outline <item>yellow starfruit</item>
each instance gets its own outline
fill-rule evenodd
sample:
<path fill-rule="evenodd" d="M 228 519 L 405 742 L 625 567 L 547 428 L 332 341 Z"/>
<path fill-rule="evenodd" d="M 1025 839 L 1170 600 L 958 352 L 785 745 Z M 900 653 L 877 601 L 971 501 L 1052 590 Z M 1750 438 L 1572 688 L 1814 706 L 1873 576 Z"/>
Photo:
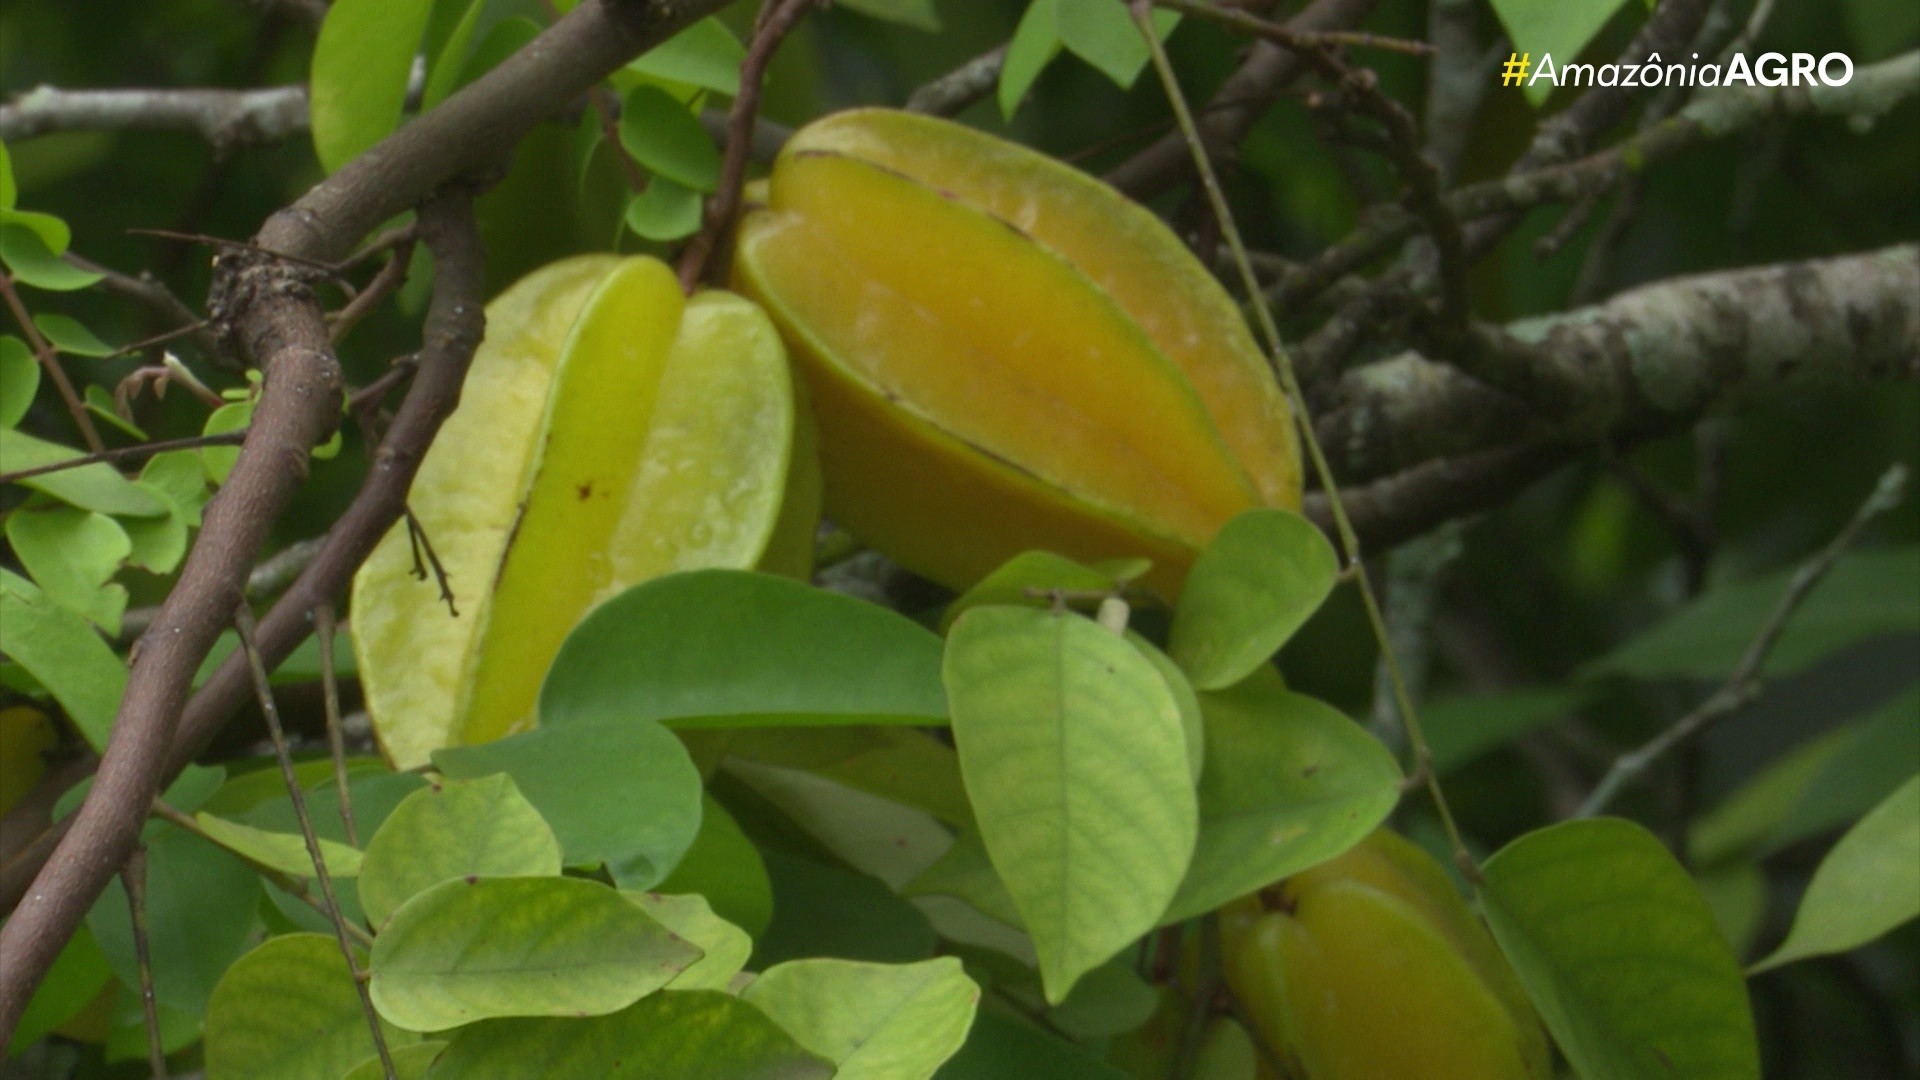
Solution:
<path fill-rule="evenodd" d="M 809 418 L 797 401 L 783 346 L 766 316 L 748 300 L 718 290 L 684 298 L 671 269 L 656 259 L 589 256 L 559 261 L 526 276 L 488 306 L 488 335 L 474 358 L 461 401 L 421 465 L 409 505 L 455 596 L 456 614 L 440 600 L 437 581 L 418 577 L 415 543 L 404 523 L 385 538 L 353 581 L 351 629 L 361 678 L 379 744 L 397 768 L 418 766 L 439 746 L 482 742 L 531 726 L 541 679 L 566 634 L 591 608 L 630 585 L 667 572 L 718 566 L 807 574 L 819 497 Z"/>
<path fill-rule="evenodd" d="M 1094 179 L 1033 151 L 943 120 L 869 108 L 830 116 L 797 132 L 777 158 L 763 205 L 742 219 L 735 263 L 736 287 L 766 307 L 801 358 L 820 420 L 827 514 L 908 568 L 958 590 L 1017 553 L 1038 547 L 1086 560 L 1146 556 L 1156 564 L 1148 583 L 1175 593 L 1193 557 L 1227 519 L 1252 506 L 1299 507 L 1301 474 L 1290 410 L 1232 300 L 1159 219 Z"/>
<path fill-rule="evenodd" d="M 1220 912 L 1221 949 L 1226 978 L 1262 1039 L 1292 1062 L 1304 1080 L 1373 1080 L 1415 1076 L 1428 1080 L 1545 1080 L 1553 1074 L 1547 1036 L 1515 974 L 1438 864 L 1412 843 L 1382 828 L 1346 854 L 1286 880 L 1280 887 L 1235 901 Z"/>

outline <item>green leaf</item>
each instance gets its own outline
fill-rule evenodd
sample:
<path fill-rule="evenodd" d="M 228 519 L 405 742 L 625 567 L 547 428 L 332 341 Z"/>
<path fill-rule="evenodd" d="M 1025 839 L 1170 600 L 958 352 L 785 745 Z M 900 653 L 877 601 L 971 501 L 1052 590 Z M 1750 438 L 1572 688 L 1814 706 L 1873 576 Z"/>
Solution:
<path fill-rule="evenodd" d="M 1131 958 L 1124 961 L 1112 961 L 1094 969 L 1079 981 L 1064 1001 L 1047 1012 L 1047 1019 L 1055 1028 L 1084 1042 L 1115 1037 L 1137 1029 L 1151 1018 L 1159 1002 L 1158 992 L 1129 966 Z"/>
<path fill-rule="evenodd" d="M 1920 915 L 1920 813 L 1920 777 L 1918 773 L 1871 811 L 1840 839 L 1813 875 L 1787 938 L 1778 949 L 1752 969 L 1755 973 L 1808 957 L 1851 950 Z"/>
<path fill-rule="evenodd" d="M 117 354 L 121 350 L 104 342 L 90 329 L 72 317 L 56 313 L 43 313 L 33 316 L 34 324 L 54 347 L 61 352 L 83 357 L 105 357 Z"/>
<path fill-rule="evenodd" d="M 897 889 L 932 864 L 951 845 L 952 835 L 928 814 L 807 772 L 730 758 L 726 770 L 784 813 L 789 819 L 852 868 L 879 878 Z"/>
<path fill-rule="evenodd" d="M 6 518 L 5 534 L 23 568 L 54 602 L 82 616 L 109 633 L 117 634 L 129 597 L 124 586 L 109 583 L 133 550 L 127 532 L 111 517 L 66 505 L 28 505 L 14 509 Z"/>
<path fill-rule="evenodd" d="M 451 779 L 469 779 L 505 772 L 558 836 L 568 866 L 591 867 L 603 864 L 621 888 L 651 888 L 667 874 L 690 847 L 699 828 L 702 783 L 681 742 L 659 724 L 636 719 L 545 727 L 482 745 L 436 750 L 432 762 Z"/>
<path fill-rule="evenodd" d="M 208 1077 L 245 1077 L 249 1080 L 335 1080 L 375 1052 L 369 1026 L 345 958 L 333 937 L 301 933 L 271 938 L 235 961 L 219 981 L 207 1010 L 205 1048 Z M 383 1024 L 383 1033 L 390 1046 L 404 1046 L 418 1037 Z"/>
<path fill-rule="evenodd" d="M 877 879 L 767 849 L 763 854 L 774 889 L 773 917 L 765 933 L 758 938 L 750 967 L 763 970 L 779 962 L 807 957 L 828 956 L 885 963 L 913 962 L 931 956 L 937 941 L 927 917 Z"/>
<path fill-rule="evenodd" d="M 943 28 L 933 0 L 839 0 L 839 6 L 882 20 L 929 32 L 937 32 Z"/>
<path fill-rule="evenodd" d="M 10 210 L 0 217 L 0 258 L 19 282 L 48 291 L 74 291 L 87 288 L 101 280 L 102 274 L 82 270 L 61 260 L 59 256 L 65 249 L 65 242 L 51 243 L 46 235 L 45 221 L 59 222 L 48 215 L 28 215 Z M 60 232 L 64 233 L 65 225 L 61 224 Z"/>
<path fill-rule="evenodd" d="M 1770 853 L 1855 819 L 1897 789 L 1905 779 L 1920 771 L 1920 738 L 1916 738 L 1916 717 L 1920 717 L 1920 685 L 1890 700 L 1847 729 L 1852 733 L 1828 762 L 1814 775 L 1763 848 Z"/>
<path fill-rule="evenodd" d="M 1124 636 L 1154 667 L 1165 683 L 1176 704 L 1180 716 L 1189 775 L 1196 784 L 1205 768 L 1205 737 L 1203 716 L 1197 693 L 1183 671 L 1162 650 L 1130 629 Z"/>
<path fill-rule="evenodd" d="M 1534 65 L 1550 54 L 1558 67 L 1575 62 L 1584 48 L 1624 4 L 1626 0 L 1492 0 L 1494 10 L 1506 29 L 1515 51 L 1529 54 Z M 1523 86 L 1529 101 L 1537 107 L 1556 89 L 1545 80 Z"/>
<path fill-rule="evenodd" d="M 127 480 L 106 463 L 96 462 L 23 479 L 18 483 L 80 508 L 118 517 L 164 516 L 170 510 L 165 502 Z M 5 461 L 7 470 L 24 470 L 73 460 L 84 455 L 68 448 L 40 440 L 11 428 L 0 428 L 0 460 Z"/>
<path fill-rule="evenodd" d="M 149 438 L 143 430 L 118 413 L 111 392 L 101 385 L 89 383 L 82 393 L 83 404 L 87 411 L 95 417 L 138 440 L 145 441 Z"/>
<path fill-rule="evenodd" d="M 717 188 L 722 156 L 699 119 L 687 106 L 655 85 L 642 84 L 630 89 L 623 100 L 619 126 L 619 141 L 634 159 L 653 173 L 700 192 L 711 193 Z"/>
<path fill-rule="evenodd" d="M 86 1008 L 113 979 L 112 970 L 88 928 L 83 923 L 59 954 L 29 1001 L 15 1029 L 11 1044 L 5 1048 L 6 1056 L 14 1057 Z"/>
<path fill-rule="evenodd" d="M 1177 705 L 1155 668 L 1124 639 L 1077 615 L 995 605 L 971 610 L 953 625 L 944 670 L 961 768 L 983 840 L 1036 945 L 1048 1000 L 1060 1002 L 1080 975 L 1099 965 L 1156 923 L 1178 886 L 1193 852 L 1198 818 Z"/>
<path fill-rule="evenodd" d="M 1149 61 L 1150 53 L 1123 0 L 1056 0 L 1056 26 L 1060 42 L 1070 51 L 1093 66 L 1122 88 L 1130 87 Z M 1151 18 L 1157 36 L 1164 39 L 1178 23 L 1178 13 L 1156 10 Z"/>
<path fill-rule="evenodd" d="M 1339 572 L 1338 559 L 1322 532 L 1305 518 L 1284 510 L 1250 510 L 1228 522 L 1197 558 L 1184 587 L 1171 627 L 1168 654 L 1187 672 L 1198 690 L 1217 690 L 1233 684 L 1267 661 L 1320 606 L 1332 589 Z"/>
<path fill-rule="evenodd" d="M 303 837 L 296 833 L 271 831 L 231 821 L 202 811 L 194 816 L 207 838 L 243 858 L 296 878 L 311 878 L 316 873 Z M 337 879 L 356 877 L 361 870 L 362 856 L 360 851 L 339 842 L 316 837 L 331 878 Z"/>
<path fill-rule="evenodd" d="M 798 960 L 769 968 L 742 992 L 742 1000 L 759 1008 L 809 1050 L 836 1063 L 835 1080 L 926 1080 L 964 1044 L 981 992 L 954 957 L 944 957 L 907 965 L 872 964 L 833 959 Z"/>
<path fill-rule="evenodd" d="M 171 503 L 169 511 L 184 514 L 186 525 L 197 527 L 201 521 L 200 510 L 211 494 L 198 454 L 192 451 L 171 451 L 151 457 L 140 473 L 139 484 L 147 490 L 154 491 L 165 501 Z"/>
<path fill-rule="evenodd" d="M 542 29 L 542 25 L 522 15 L 504 19 L 491 27 L 467 57 L 458 77 L 458 85 L 464 85 L 477 80 L 537 37 Z"/>
<path fill-rule="evenodd" d="M 1050 552 L 1035 550 L 1014 556 L 952 602 L 942 617 L 940 630 L 944 633 L 959 616 L 971 608 L 991 604 L 1049 607 L 1053 601 L 1044 595 L 1031 595 L 1052 590 L 1087 593 L 1117 590 L 1120 583 L 1113 575 Z"/>
<path fill-rule="evenodd" d="M 623 217 L 626 227 L 641 238 L 665 243 L 684 238 L 698 231 L 702 224 L 703 198 L 699 192 L 675 183 L 663 176 L 656 175 L 649 180 L 646 188 L 628 201 Z"/>
<path fill-rule="evenodd" d="M 670 981 L 667 989 L 677 990 L 727 989 L 731 981 L 744 967 L 753 950 L 753 941 L 746 931 L 716 915 L 705 898 L 695 895 L 671 895 L 649 892 L 628 892 L 623 895 L 672 932 L 701 950 L 702 957 Z"/>
<path fill-rule="evenodd" d="M 540 703 L 540 723 L 556 727 L 603 719 L 624 722 L 655 718 L 678 727 L 869 723 L 944 724 L 946 711 L 940 680 L 940 639 L 907 618 L 883 608 L 784 578 L 741 571 L 705 570 L 666 576 L 635 586 L 597 608 L 567 637 L 547 677 Z"/>
<path fill-rule="evenodd" d="M 187 551 L 190 528 L 188 521 L 190 517 L 197 519 L 197 509 L 191 512 L 175 501 L 169 493 L 142 479 L 138 486 L 170 504 L 171 512 L 163 517 L 128 518 L 118 523 L 129 539 L 131 550 L 126 560 L 127 565 L 140 568 L 155 574 L 167 574 L 177 568 Z M 200 476 L 200 468 L 195 462 L 195 475 Z"/>
<path fill-rule="evenodd" d="M 204 1014 L 217 981 L 253 942 L 261 887 L 254 871 L 214 844 L 169 824 L 150 827 L 146 837 L 146 927 L 156 1001 L 196 1017 Z M 129 904 L 121 881 L 116 877 L 88 914 L 87 923 L 122 983 L 140 986 Z M 333 959 L 345 969 L 336 947 Z"/>
<path fill-rule="evenodd" d="M 0 428 L 15 428 L 29 410 L 40 382 L 40 367 L 30 348 L 20 338 L 10 335 L 0 335 Z"/>
<path fill-rule="evenodd" d="M 371 924 L 377 928 L 407 899 L 444 880 L 468 876 L 554 876 L 562 871 L 562 849 L 551 828 L 505 773 L 468 780 L 447 780 L 412 793 L 393 811 L 368 843 L 358 885 L 360 902 Z"/>
<path fill-rule="evenodd" d="M 745 56 L 745 49 L 727 26 L 716 17 L 709 16 L 693 24 L 628 64 L 626 70 L 670 82 L 711 91 L 731 97 L 739 94 L 741 63 Z"/>
<path fill-rule="evenodd" d="M 512 1016 L 593 1016 L 614 1012 L 655 991 L 700 958 L 699 950 L 671 933 L 613 889 L 594 881 L 562 877 L 452 879 L 403 903 L 377 937 L 372 954 L 370 992 L 377 1010 L 389 1021 L 414 1031 L 438 1031 L 484 1019 Z"/>
<path fill-rule="evenodd" d="M 583 1019 L 502 1020 L 475 1025 L 460 1032 L 432 1072 L 435 1080 L 496 1080 L 504 1076 L 567 1080 L 828 1080 L 834 1075 L 831 1064 L 809 1053 L 757 1009 L 720 991 L 690 991 L 655 994 L 620 1012 L 603 1017 Z"/>
<path fill-rule="evenodd" d="M 1920 544 L 1858 552 L 1842 558 L 1791 616 L 1762 669 L 1765 675 L 1776 678 L 1797 673 L 1833 652 L 1881 635 L 1920 632 L 1920 606 L 1911 602 L 1920 592 Z M 1789 567 L 1750 581 L 1713 588 L 1652 629 L 1581 669 L 1580 676 L 1621 675 L 1638 678 L 1683 677 L 1719 680 L 1732 671 L 1777 606 L 1798 568 Z"/>
<path fill-rule="evenodd" d="M 756 937 L 765 931 L 772 917 L 772 885 L 759 851 L 744 834 L 729 812 L 709 795 L 703 795 L 700 826 L 693 843 L 671 873 L 655 887 L 660 893 L 700 895 L 706 899 L 716 914 Z"/>
<path fill-rule="evenodd" d="M 449 1044 L 438 1040 L 427 1040 L 388 1047 L 397 1080 L 424 1080 L 433 1064 Z M 341 1080 L 387 1080 L 388 1075 L 377 1053 L 364 1060 L 345 1075 Z"/>
<path fill-rule="evenodd" d="M 35 678 L 63 708 L 94 752 L 104 751 L 127 679 L 124 663 L 82 617 L 50 600 L 42 590 L 16 575 L 0 570 L 0 650 Z"/>
<path fill-rule="evenodd" d="M 335 0 L 328 9 L 314 47 L 309 88 L 312 135 L 317 155 L 325 172 L 333 172 L 398 128 L 414 56 L 419 47 L 433 5 L 431 0 Z"/>
<path fill-rule="evenodd" d="M 1059 53 L 1061 46 L 1057 25 L 1057 0 L 1031 0 L 1009 43 L 997 88 L 997 99 L 1004 118 L 1010 120 L 1040 74 Z"/>
<path fill-rule="evenodd" d="M 927 730 L 891 725 L 870 725 L 829 728 L 772 728 L 738 729 L 725 732 L 724 752 L 733 757 L 813 771 L 826 778 L 922 810 L 955 827 L 970 825 L 973 819 L 952 747 Z"/>
<path fill-rule="evenodd" d="M 482 13 L 487 5 L 485 0 L 469 0 L 463 12 L 432 59 L 422 95 L 420 109 L 424 112 L 431 109 L 445 99 L 461 83 L 471 44 Z"/>
<path fill-rule="evenodd" d="M 1169 923 L 1187 919 L 1340 854 L 1374 830 L 1398 803 L 1402 774 L 1392 754 L 1360 726 L 1322 701 L 1285 690 L 1277 677 L 1250 679 L 1227 691 L 1200 695 L 1207 740 L 1206 767 L 1199 784 L 1200 831 L 1192 862 L 1163 920 Z"/>
<path fill-rule="evenodd" d="M 1685 1077 L 1689 1080 L 1757 1080 L 1760 1074 L 1754 1025 L 1741 972 L 1708 907 L 1690 877 L 1653 835 L 1630 821 L 1603 818 L 1569 822 L 1530 833 L 1509 844 L 1486 863 L 1479 895 L 1492 930 L 1557 1042 L 1580 1076 L 1592 1080 L 1638 1080 L 1643 1077 Z"/>
<path fill-rule="evenodd" d="M 203 435 L 221 434 L 245 430 L 250 425 L 256 402 L 250 399 L 224 404 L 210 413 L 203 426 Z M 199 451 L 206 471 L 208 481 L 216 487 L 224 483 L 238 459 L 240 450 L 239 446 L 206 446 Z"/>
<path fill-rule="evenodd" d="M 961 1051 L 939 1073 L 940 1080 L 1008 1080 L 1012 1078 L 1045 1078 L 1049 1080 L 1126 1080 L 1127 1074 L 1093 1056 L 1087 1049 L 1045 1033 L 1030 1024 L 990 1011 L 980 1012 Z"/>
<path fill-rule="evenodd" d="M 1573 690 L 1555 687 L 1515 688 L 1494 691 L 1449 694 L 1422 704 L 1419 715 L 1432 755 L 1432 767 L 1442 775 L 1468 764 L 1526 732 L 1563 719 L 1581 704 L 1581 696 Z"/>
<path fill-rule="evenodd" d="M 910 896 L 948 896 L 964 901 L 983 914 L 1014 927 L 1022 926 L 1020 914 L 988 855 L 977 828 L 968 828 L 959 833 L 942 857 L 903 887 L 902 894 Z"/>
<path fill-rule="evenodd" d="M 17 186 L 12 167 L 10 154 L 4 142 L 0 140 L 0 211 L 12 211 L 17 204 Z"/>

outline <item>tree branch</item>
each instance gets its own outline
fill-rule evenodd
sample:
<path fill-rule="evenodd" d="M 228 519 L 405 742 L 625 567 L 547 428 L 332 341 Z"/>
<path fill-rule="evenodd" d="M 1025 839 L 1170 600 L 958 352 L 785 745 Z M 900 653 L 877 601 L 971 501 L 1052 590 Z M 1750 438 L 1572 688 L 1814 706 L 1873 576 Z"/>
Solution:
<path fill-rule="evenodd" d="M 280 141 L 303 134 L 310 126 L 305 86 L 286 86 L 247 90 L 214 89 L 151 89 L 73 90 L 41 85 L 0 106 L 0 138 L 12 144 L 46 134 L 74 131 L 156 131 L 196 135 L 220 152 Z"/>
<path fill-rule="evenodd" d="M 329 434 L 338 418 L 341 381 L 320 307 L 295 267 L 280 259 L 337 262 L 368 232 L 449 180 L 490 166 L 541 119 L 644 50 L 721 5 L 721 0 L 588 0 L 493 70 L 362 155 L 265 223 L 251 251 L 223 257 L 214 300 L 214 318 L 267 373 L 253 423 L 228 483 L 206 508 L 204 526 L 155 625 L 135 646 L 127 687 L 94 787 L 0 934 L 0 1044 L 9 1039 L 35 987 L 87 910 L 130 851 L 160 782 L 223 723 L 245 694 L 245 677 L 230 661 L 194 700 L 207 703 L 181 725 L 190 680 L 240 599 L 248 571 L 269 528 L 304 477 L 308 452 Z M 305 614 L 317 600 L 332 598 L 380 533 L 360 539 L 342 518 L 331 558 L 319 557 L 261 625 L 261 651 L 276 664 L 308 630 Z M 402 500 L 412 469 L 391 459 L 375 463 L 366 484 L 384 493 L 396 486 Z M 423 452 L 444 413 L 428 405 L 414 411 L 409 452 Z M 478 288 L 428 325 L 444 335 L 449 319 L 479 319 Z M 427 346 L 461 354 L 465 337 L 430 338 Z M 357 526 L 366 527 L 382 515 L 356 499 Z M 451 408 L 464 360 L 446 397 L 436 404 Z M 408 404 L 423 393 L 424 372 L 409 391 Z M 436 288 L 436 308 L 449 291 Z"/>
<path fill-rule="evenodd" d="M 1645 438 L 1682 428 L 1736 391 L 1806 381 L 1920 380 L 1920 245 L 1904 244 L 1865 253 L 1679 278 L 1641 287 L 1598 305 L 1512 324 L 1505 329 L 1550 368 L 1545 374 L 1566 387 L 1574 409 L 1548 419 L 1518 400 L 1411 352 L 1350 372 L 1336 389 L 1340 405 L 1323 419 L 1318 430 L 1347 477 L 1366 481 L 1434 460 L 1535 439 L 1588 445 L 1616 437 Z"/>

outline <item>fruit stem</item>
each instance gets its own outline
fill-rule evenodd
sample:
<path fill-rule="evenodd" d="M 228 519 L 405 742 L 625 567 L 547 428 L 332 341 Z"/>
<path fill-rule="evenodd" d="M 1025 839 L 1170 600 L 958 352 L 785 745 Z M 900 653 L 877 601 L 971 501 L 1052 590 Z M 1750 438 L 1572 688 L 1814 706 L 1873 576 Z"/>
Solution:
<path fill-rule="evenodd" d="M 1311 413 L 1276 324 L 1260 288 L 1234 218 L 1169 59 L 1151 21 L 1153 0 L 1131 0 L 1130 12 L 1143 37 L 1179 127 L 1192 153 L 1196 171 L 1248 295 L 1277 377 L 1298 418 L 1300 434 L 1328 500 L 1330 510 L 1349 570 L 1354 576 L 1415 758 L 1411 778 L 1423 777 L 1456 860 L 1471 881 L 1479 881 L 1479 869 L 1463 840 L 1435 772 L 1430 766 L 1431 753 L 1407 687 L 1407 682 L 1391 643 L 1382 612 L 1362 560 L 1360 542 L 1343 505 L 1330 464 L 1317 437 Z"/>

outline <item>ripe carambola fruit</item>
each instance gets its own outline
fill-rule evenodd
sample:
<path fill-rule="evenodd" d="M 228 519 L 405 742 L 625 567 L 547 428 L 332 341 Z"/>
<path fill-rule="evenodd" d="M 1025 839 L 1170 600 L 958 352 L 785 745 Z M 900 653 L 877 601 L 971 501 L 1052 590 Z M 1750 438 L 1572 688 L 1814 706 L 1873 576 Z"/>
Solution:
<path fill-rule="evenodd" d="M 628 586 L 667 572 L 706 567 L 754 567 L 805 576 L 818 512 L 818 480 L 809 415 L 798 403 L 785 352 L 774 326 L 752 302 L 722 291 L 684 297 L 671 270 L 656 259 L 588 256 L 559 261 L 526 276 L 489 305 L 487 335 L 474 359 L 460 402 L 424 460 L 408 502 L 454 593 L 460 614 L 451 615 L 434 581 L 416 578 L 414 549 L 403 523 L 385 538 L 353 581 L 351 624 L 362 684 L 382 749 L 398 768 L 418 766 L 439 746 L 487 741 L 531 725 L 541 680 L 566 634 L 592 607 Z"/>
<path fill-rule="evenodd" d="M 798 131 L 776 160 L 765 204 L 741 223 L 735 285 L 766 307 L 802 360 L 821 427 L 827 515 L 910 569 L 959 590 L 1022 550 L 1045 549 L 1086 560 L 1147 555 L 1156 565 L 1150 584 L 1175 593 L 1194 555 L 1228 518 L 1255 506 L 1298 507 L 1301 474 L 1289 408 L 1231 299 L 1159 219 L 1091 177 L 1025 148 L 943 120 L 875 108 L 835 114 Z"/>
<path fill-rule="evenodd" d="M 1411 842 L 1381 829 L 1348 853 L 1288 879 L 1275 890 L 1237 900 L 1219 912 L 1223 963 L 1229 984 L 1267 1044 L 1292 1059 L 1305 1080 L 1544 1080 L 1553 1074 L 1546 1035 L 1516 976 L 1439 865 Z"/>

